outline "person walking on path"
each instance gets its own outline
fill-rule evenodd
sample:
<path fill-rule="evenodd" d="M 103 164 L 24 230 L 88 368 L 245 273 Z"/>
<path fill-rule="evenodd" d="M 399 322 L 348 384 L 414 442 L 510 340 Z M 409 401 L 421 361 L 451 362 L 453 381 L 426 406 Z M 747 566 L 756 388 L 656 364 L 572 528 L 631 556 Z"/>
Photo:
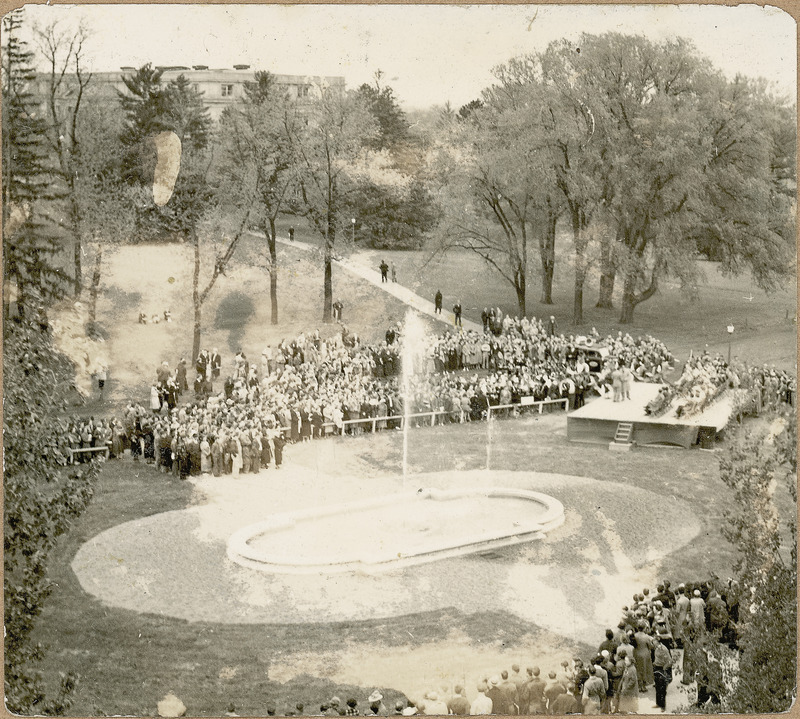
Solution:
<path fill-rule="evenodd" d="M 434 310 L 436 314 L 441 314 L 442 310 L 442 305 L 443 297 L 441 291 L 437 289 L 434 302 L 435 308 Z"/>
<path fill-rule="evenodd" d="M 391 277 L 392 283 L 396 283 L 397 281 L 396 265 L 393 263 L 391 265 Z"/>
<path fill-rule="evenodd" d="M 381 277 L 382 283 L 388 283 L 388 275 L 389 267 L 384 258 L 381 262 L 380 267 Z"/>
<path fill-rule="evenodd" d="M 462 308 L 460 302 L 458 302 L 453 306 L 454 320 L 454 326 L 462 327 L 462 318 L 461 320 Z"/>
<path fill-rule="evenodd" d="M 294 232 L 295 234 L 294 227 L 292 226 L 290 226 L 289 231 L 289 239 L 290 241 L 294 241 Z"/>

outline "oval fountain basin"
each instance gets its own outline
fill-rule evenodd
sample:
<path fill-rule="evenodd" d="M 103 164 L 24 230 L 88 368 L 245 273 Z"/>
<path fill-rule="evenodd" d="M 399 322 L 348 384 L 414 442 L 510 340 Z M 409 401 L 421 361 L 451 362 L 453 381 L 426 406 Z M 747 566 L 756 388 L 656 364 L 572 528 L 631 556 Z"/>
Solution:
<path fill-rule="evenodd" d="M 227 554 L 234 562 L 267 572 L 293 573 L 379 572 L 456 556 L 472 554 L 541 538 L 564 521 L 564 506 L 553 497 L 533 491 L 505 488 L 484 488 L 456 490 L 425 489 L 271 516 L 235 532 L 228 541 Z"/>

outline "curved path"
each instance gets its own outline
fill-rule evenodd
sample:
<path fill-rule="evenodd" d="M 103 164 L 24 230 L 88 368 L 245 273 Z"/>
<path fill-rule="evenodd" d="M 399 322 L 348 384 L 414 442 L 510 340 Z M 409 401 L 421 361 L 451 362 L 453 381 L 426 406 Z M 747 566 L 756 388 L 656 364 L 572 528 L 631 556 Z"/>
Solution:
<path fill-rule="evenodd" d="M 388 282 L 382 282 L 379 269 L 366 266 L 351 258 L 339 258 L 333 260 L 336 264 L 386 292 L 420 313 L 441 322 L 451 328 L 455 325 L 453 312 L 443 310 L 442 314 L 437 314 L 434 309 L 434 303 L 420 296 L 408 288 L 398 283 Z M 277 237 L 278 242 L 301 251 L 310 252 L 317 250 L 317 246 L 302 242 L 290 241 L 285 237 Z M 483 330 L 481 325 L 462 316 L 463 329 L 476 331 L 480 334 Z M 250 231 L 254 235 L 264 238 L 264 234 L 258 231 Z"/>

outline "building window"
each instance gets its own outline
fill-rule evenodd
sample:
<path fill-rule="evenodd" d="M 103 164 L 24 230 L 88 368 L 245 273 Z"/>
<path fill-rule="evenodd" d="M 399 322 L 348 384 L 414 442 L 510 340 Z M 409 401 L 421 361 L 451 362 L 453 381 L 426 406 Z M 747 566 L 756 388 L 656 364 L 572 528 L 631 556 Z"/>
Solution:
<path fill-rule="evenodd" d="M 309 93 L 310 87 L 309 85 L 298 85 L 297 91 L 298 97 L 308 97 Z"/>
<path fill-rule="evenodd" d="M 234 93 L 234 84 L 221 84 L 221 97 L 232 97 Z"/>

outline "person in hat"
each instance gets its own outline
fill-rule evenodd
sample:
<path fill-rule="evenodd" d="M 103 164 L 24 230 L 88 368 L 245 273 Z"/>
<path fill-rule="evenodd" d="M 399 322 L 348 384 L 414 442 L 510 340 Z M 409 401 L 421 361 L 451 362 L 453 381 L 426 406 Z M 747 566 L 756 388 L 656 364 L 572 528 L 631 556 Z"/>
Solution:
<path fill-rule="evenodd" d="M 377 688 L 369 695 L 368 700 L 370 705 L 370 709 L 374 715 L 386 716 L 388 713 L 385 706 L 382 702 L 383 696 Z"/>
<path fill-rule="evenodd" d="M 187 708 L 179 698 L 170 692 L 162 700 L 158 702 L 157 707 L 158 716 L 165 718 L 172 718 L 181 717 L 186 714 Z"/>
<path fill-rule="evenodd" d="M 430 691 L 425 693 L 425 700 L 423 708 L 423 714 L 435 716 L 446 715 L 448 714 L 448 708 L 446 703 L 440 699 L 438 693 L 435 691 Z"/>
<path fill-rule="evenodd" d="M 653 668 L 655 687 L 655 704 L 653 708 L 659 708 L 662 712 L 666 712 L 666 700 L 667 688 L 672 679 L 672 657 L 666 639 L 668 638 L 666 634 L 659 633 L 656 637 L 653 659 Z"/>
<path fill-rule="evenodd" d="M 705 629 L 705 608 L 706 604 L 702 597 L 700 589 L 694 589 L 692 598 L 689 603 L 689 622 L 692 628 L 695 632 L 699 632 Z"/>
<path fill-rule="evenodd" d="M 470 703 L 464 693 L 464 689 L 462 685 L 456 685 L 454 688 L 454 694 L 447 703 L 447 707 L 449 714 L 456 715 L 470 715 Z"/>
<path fill-rule="evenodd" d="M 526 669 L 529 677 L 523 689 L 520 690 L 518 702 L 520 714 L 544 714 L 546 709 L 545 689 L 548 684 L 540 677 L 540 668 L 537 666 Z"/>
<path fill-rule="evenodd" d="M 589 675 L 584 684 L 582 694 L 582 701 L 583 713 L 596 715 L 601 713 L 601 709 L 605 702 L 606 693 L 605 686 L 601 678 L 597 675 L 596 666 L 591 663 L 587 670 Z"/>
<path fill-rule="evenodd" d="M 492 701 L 493 713 L 497 714 L 508 715 L 512 713 L 506 695 L 500 687 L 501 680 L 499 676 L 493 675 L 489 680 L 486 695 Z"/>
<path fill-rule="evenodd" d="M 493 713 L 493 704 L 491 699 L 488 695 L 488 688 L 485 681 L 477 684 L 477 691 L 478 695 L 475 700 L 471 703 L 469 715 L 485 715 Z"/>
<path fill-rule="evenodd" d="M 581 710 L 580 705 L 574 694 L 575 690 L 575 686 L 573 682 L 569 682 L 564 693 L 557 696 L 549 710 L 549 713 L 556 715 L 578 714 Z"/>
<path fill-rule="evenodd" d="M 617 713 L 625 714 L 628 713 L 638 713 L 638 697 L 639 681 L 634 663 L 629 655 L 624 657 L 624 669 L 619 684 L 617 700 Z"/>

